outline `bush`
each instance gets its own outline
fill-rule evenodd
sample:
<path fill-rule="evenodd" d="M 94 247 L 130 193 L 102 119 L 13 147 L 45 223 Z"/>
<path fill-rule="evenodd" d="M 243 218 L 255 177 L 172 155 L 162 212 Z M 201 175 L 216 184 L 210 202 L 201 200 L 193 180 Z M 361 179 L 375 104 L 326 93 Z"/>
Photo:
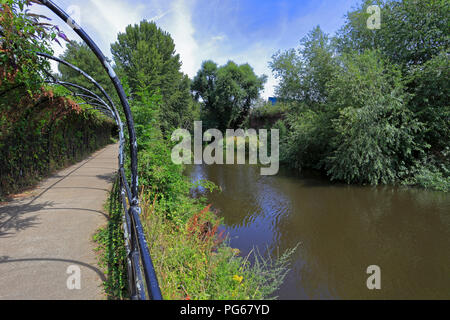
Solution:
<path fill-rule="evenodd" d="M 349 108 L 342 110 L 339 118 L 333 121 L 337 134 L 332 141 L 334 151 L 326 160 L 326 167 L 332 180 L 341 180 L 350 183 L 367 183 L 375 185 L 379 183 L 387 184 L 397 182 L 408 174 L 414 160 L 413 153 L 421 150 L 414 140 L 414 135 L 421 127 L 417 121 L 411 119 L 411 114 L 399 101 L 386 101 L 382 100 L 376 105 L 369 105 L 359 109 Z"/>
<path fill-rule="evenodd" d="M 384 61 L 376 51 L 367 51 L 363 54 L 343 55 L 341 70 L 335 74 L 328 84 L 330 93 L 328 102 L 333 110 L 338 110 L 338 117 L 332 120 L 335 135 L 331 140 L 332 153 L 325 159 L 325 165 L 332 180 L 342 180 L 348 183 L 369 183 L 375 185 L 379 183 L 394 183 L 409 175 L 411 169 L 415 162 L 415 158 L 422 153 L 423 148 L 418 142 L 417 135 L 424 128 L 415 118 L 413 114 L 406 106 L 407 96 L 404 92 L 401 76 L 396 67 Z"/>
<path fill-rule="evenodd" d="M 329 144 L 330 132 L 330 123 L 325 113 L 304 108 L 303 110 L 287 115 L 287 122 L 289 129 L 284 135 L 281 135 L 280 152 L 280 160 L 293 168 L 300 170 L 306 167 L 319 169 L 321 165 L 321 161 L 326 155 Z"/>

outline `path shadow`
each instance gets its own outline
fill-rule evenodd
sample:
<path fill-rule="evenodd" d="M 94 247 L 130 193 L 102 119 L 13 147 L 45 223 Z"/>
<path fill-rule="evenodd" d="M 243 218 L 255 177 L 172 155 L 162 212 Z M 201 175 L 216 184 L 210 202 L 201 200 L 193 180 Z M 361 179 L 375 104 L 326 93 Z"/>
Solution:
<path fill-rule="evenodd" d="M 51 189 L 76 189 L 91 190 L 100 191 L 104 191 L 108 193 L 110 192 L 110 190 L 102 188 L 88 187 L 54 187 Z"/>
<path fill-rule="evenodd" d="M 63 207 L 48 207 L 44 209 L 47 210 L 55 210 L 66 211 L 70 210 L 77 211 L 82 211 L 91 212 L 102 215 L 103 216 L 107 219 L 109 219 L 109 216 L 103 212 L 98 210 L 82 208 L 78 208 L 68 207 L 67 208 Z"/>
<path fill-rule="evenodd" d="M 113 183 L 115 179 L 115 174 L 113 173 L 111 174 L 97 174 L 96 177 L 103 180 L 107 181 L 109 183 Z"/>
<path fill-rule="evenodd" d="M 4 237 L 9 235 L 14 232 L 21 231 L 34 226 L 38 224 L 37 222 L 38 218 L 36 215 L 30 215 L 30 214 L 39 212 L 39 211 L 52 205 L 52 201 L 39 204 L 24 203 L 14 204 L 9 204 L 5 206 L 0 207 L 0 237 Z"/>
<path fill-rule="evenodd" d="M 78 170 L 106 151 L 103 150 L 97 154 L 89 157 L 82 162 L 82 163 L 66 174 L 61 174 L 57 173 L 48 178 L 58 179 L 49 186 L 42 188 L 36 188 L 43 190 L 39 194 L 33 197 L 29 202 L 25 203 L 18 201 L 12 201 L 0 207 L 0 237 L 5 237 L 13 233 L 12 231 L 20 231 L 33 226 L 37 225 L 38 216 L 27 216 L 25 215 L 45 209 L 59 209 L 57 208 L 51 208 L 53 203 L 49 202 L 39 203 L 34 203 L 46 193 L 62 181 L 72 175 Z M 113 181 L 113 177 L 109 177 L 109 175 L 98 175 L 99 178 L 104 179 L 110 179 L 107 181 Z M 94 210 L 74 208 L 66 208 L 69 209 L 92 211 L 105 215 L 103 212 Z"/>

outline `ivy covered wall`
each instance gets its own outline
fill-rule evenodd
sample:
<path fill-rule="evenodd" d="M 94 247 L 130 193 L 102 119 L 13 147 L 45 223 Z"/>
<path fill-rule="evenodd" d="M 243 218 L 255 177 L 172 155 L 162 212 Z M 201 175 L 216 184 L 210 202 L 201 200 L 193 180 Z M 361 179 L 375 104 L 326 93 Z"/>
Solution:
<path fill-rule="evenodd" d="M 0 97 L 0 199 L 8 194 L 17 192 L 34 184 L 55 170 L 81 160 L 89 154 L 111 142 L 111 134 L 115 128 L 115 124 L 110 120 L 88 111 L 83 110 L 74 102 L 67 98 L 55 96 L 53 92 L 42 88 L 40 93 L 30 96 L 19 89 L 11 90 Z"/>

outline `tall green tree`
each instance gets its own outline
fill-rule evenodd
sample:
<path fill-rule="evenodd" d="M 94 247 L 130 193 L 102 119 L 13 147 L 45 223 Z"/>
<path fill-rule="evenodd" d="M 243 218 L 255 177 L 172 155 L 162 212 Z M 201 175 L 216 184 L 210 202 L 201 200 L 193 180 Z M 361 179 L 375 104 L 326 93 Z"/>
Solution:
<path fill-rule="evenodd" d="M 407 106 L 413 113 L 413 117 L 424 123 L 425 128 L 417 133 L 424 146 L 429 145 L 424 166 L 431 166 L 431 171 L 437 170 L 436 176 L 442 174 L 444 178 L 450 179 L 450 163 L 447 158 L 450 151 L 450 137 L 449 133 L 450 111 L 449 107 L 450 93 L 448 83 L 449 71 L 450 19 L 450 8 L 448 0 L 379 0 L 374 3 L 381 7 L 381 29 L 369 30 L 366 24 L 369 15 L 365 10 L 373 1 L 365 0 L 357 9 L 348 13 L 346 22 L 339 32 L 335 40 L 338 54 L 356 52 L 363 54 L 366 50 L 378 49 L 383 58 L 396 64 L 400 67 L 406 86 L 405 90 L 412 97 L 408 101 Z"/>
<path fill-rule="evenodd" d="M 328 38 L 318 27 L 301 40 L 300 48 L 274 54 L 271 66 L 279 82 L 276 93 L 291 106 L 284 119 L 287 133 L 282 139 L 280 152 L 282 161 L 297 169 L 312 168 L 326 172 L 331 179 L 354 183 L 396 183 L 408 179 L 418 172 L 418 167 L 424 163 L 429 146 L 423 143 L 424 126 L 417 115 L 410 109 L 413 96 L 407 89 L 404 75 L 405 69 L 395 63 L 379 49 L 366 48 L 362 49 L 349 48 L 341 51 L 336 40 Z M 420 68 L 420 78 L 429 80 L 434 77 L 438 80 L 445 78 L 444 64 L 441 60 L 430 60 L 428 68 Z M 434 87 L 441 98 L 445 87 L 440 81 Z M 436 104 L 443 105 L 443 100 L 435 100 Z"/>
<path fill-rule="evenodd" d="M 450 8 L 448 0 L 376 0 L 364 0 L 357 9 L 348 13 L 346 24 L 340 29 L 336 42 L 340 52 L 355 50 L 360 53 L 368 49 L 379 49 L 388 59 L 402 66 L 416 65 L 424 63 L 442 51 L 448 49 L 450 42 L 449 36 L 450 32 Z M 381 9 L 381 24 L 380 29 L 371 30 L 366 26 L 370 15 L 367 11 L 368 5 L 377 4 Z"/>
<path fill-rule="evenodd" d="M 289 129 L 287 135 L 282 137 L 280 154 L 282 159 L 293 167 L 300 169 L 306 167 L 319 169 L 323 167 L 323 160 L 330 152 L 330 140 L 333 134 L 332 120 L 337 114 L 337 110 L 331 110 L 332 105 L 328 103 L 328 98 L 330 89 L 327 85 L 330 79 L 338 68 L 338 63 L 333 54 L 333 49 L 330 37 L 322 31 L 320 27 L 316 27 L 305 37 L 301 39 L 299 48 L 276 53 L 272 58 L 270 65 L 279 83 L 276 89 L 276 95 L 290 105 L 290 109 L 285 118 L 286 125 Z"/>
<path fill-rule="evenodd" d="M 318 107 L 325 102 L 327 97 L 326 86 L 329 77 L 333 72 L 336 67 L 333 57 L 333 50 L 329 36 L 322 31 L 318 25 L 305 37 L 300 42 L 300 47 L 297 49 L 290 49 L 286 51 L 276 53 L 269 64 L 277 79 L 279 79 L 279 84 L 276 89 L 277 96 L 283 100 L 300 102 L 304 102 L 311 106 L 314 104 Z"/>
<path fill-rule="evenodd" d="M 375 185 L 379 183 L 396 183 L 407 177 L 413 172 L 417 159 L 423 154 L 424 148 L 420 142 L 419 135 L 424 126 L 414 116 L 407 106 L 409 95 L 405 92 L 401 74 L 397 67 L 383 60 L 378 51 L 369 50 L 361 54 L 346 54 L 340 57 L 339 69 L 334 74 L 327 85 L 330 89 L 328 102 L 334 110 L 338 110 L 338 115 L 332 121 L 334 132 L 330 140 L 330 154 L 323 161 L 332 179 L 341 180 L 351 183 L 369 183 Z"/>
<path fill-rule="evenodd" d="M 100 84 L 111 97 L 116 104 L 118 104 L 119 100 L 113 85 L 108 74 L 101 63 L 92 51 L 86 44 L 81 42 L 72 41 L 67 43 L 65 52 L 59 57 L 62 59 L 78 67 L 89 74 L 92 78 Z M 58 66 L 61 80 L 64 81 L 80 85 L 92 91 L 103 98 L 101 93 L 96 86 L 75 70 L 60 63 Z"/>
<path fill-rule="evenodd" d="M 190 81 L 180 70 L 181 66 L 180 56 L 175 51 L 175 44 L 169 33 L 162 30 L 153 22 L 143 20 L 138 24 L 127 26 L 125 33 L 119 34 L 115 43 L 111 45 L 111 49 L 118 74 L 126 78 L 130 88 L 130 94 L 133 99 L 140 99 L 139 91 L 146 90 L 150 95 L 161 95 L 160 123 L 164 132 L 180 127 L 189 128 L 192 124 L 193 117 L 192 113 L 193 103 L 190 93 Z"/>
<path fill-rule="evenodd" d="M 208 127 L 223 130 L 230 128 L 237 128 L 242 126 L 247 118 L 252 104 L 257 100 L 267 78 L 265 75 L 258 77 L 249 64 L 238 65 L 230 60 L 226 65 L 219 67 L 214 61 L 205 61 L 193 81 L 192 86 L 192 90 L 197 100 L 201 98 L 203 106 L 202 113 L 202 119 Z"/>

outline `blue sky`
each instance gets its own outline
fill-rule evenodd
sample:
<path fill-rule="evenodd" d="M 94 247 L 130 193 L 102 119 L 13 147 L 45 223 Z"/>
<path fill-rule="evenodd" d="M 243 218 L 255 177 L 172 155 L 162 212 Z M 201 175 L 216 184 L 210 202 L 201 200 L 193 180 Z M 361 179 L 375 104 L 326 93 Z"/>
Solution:
<path fill-rule="evenodd" d="M 107 56 L 111 57 L 110 44 L 115 41 L 118 32 L 123 32 L 127 25 L 137 23 L 143 19 L 152 20 L 172 35 L 183 63 L 182 70 L 193 78 L 201 65 L 202 61 L 210 59 L 222 65 L 231 60 L 240 63 L 249 63 L 258 75 L 265 74 L 269 77 L 262 95 L 265 99 L 273 94 L 276 83 L 268 64 L 273 54 L 280 50 L 297 47 L 300 39 L 306 35 L 314 26 L 319 25 L 326 33 L 334 34 L 344 22 L 344 14 L 358 4 L 360 0 L 151 0 L 53 0 L 56 4 L 71 14 L 92 37 Z M 45 8 L 33 4 L 32 11 L 45 14 L 53 19 L 54 24 L 65 25 Z M 70 39 L 79 40 L 78 36 L 66 27 L 63 27 Z M 55 44 L 54 48 L 57 55 L 64 50 Z"/>

